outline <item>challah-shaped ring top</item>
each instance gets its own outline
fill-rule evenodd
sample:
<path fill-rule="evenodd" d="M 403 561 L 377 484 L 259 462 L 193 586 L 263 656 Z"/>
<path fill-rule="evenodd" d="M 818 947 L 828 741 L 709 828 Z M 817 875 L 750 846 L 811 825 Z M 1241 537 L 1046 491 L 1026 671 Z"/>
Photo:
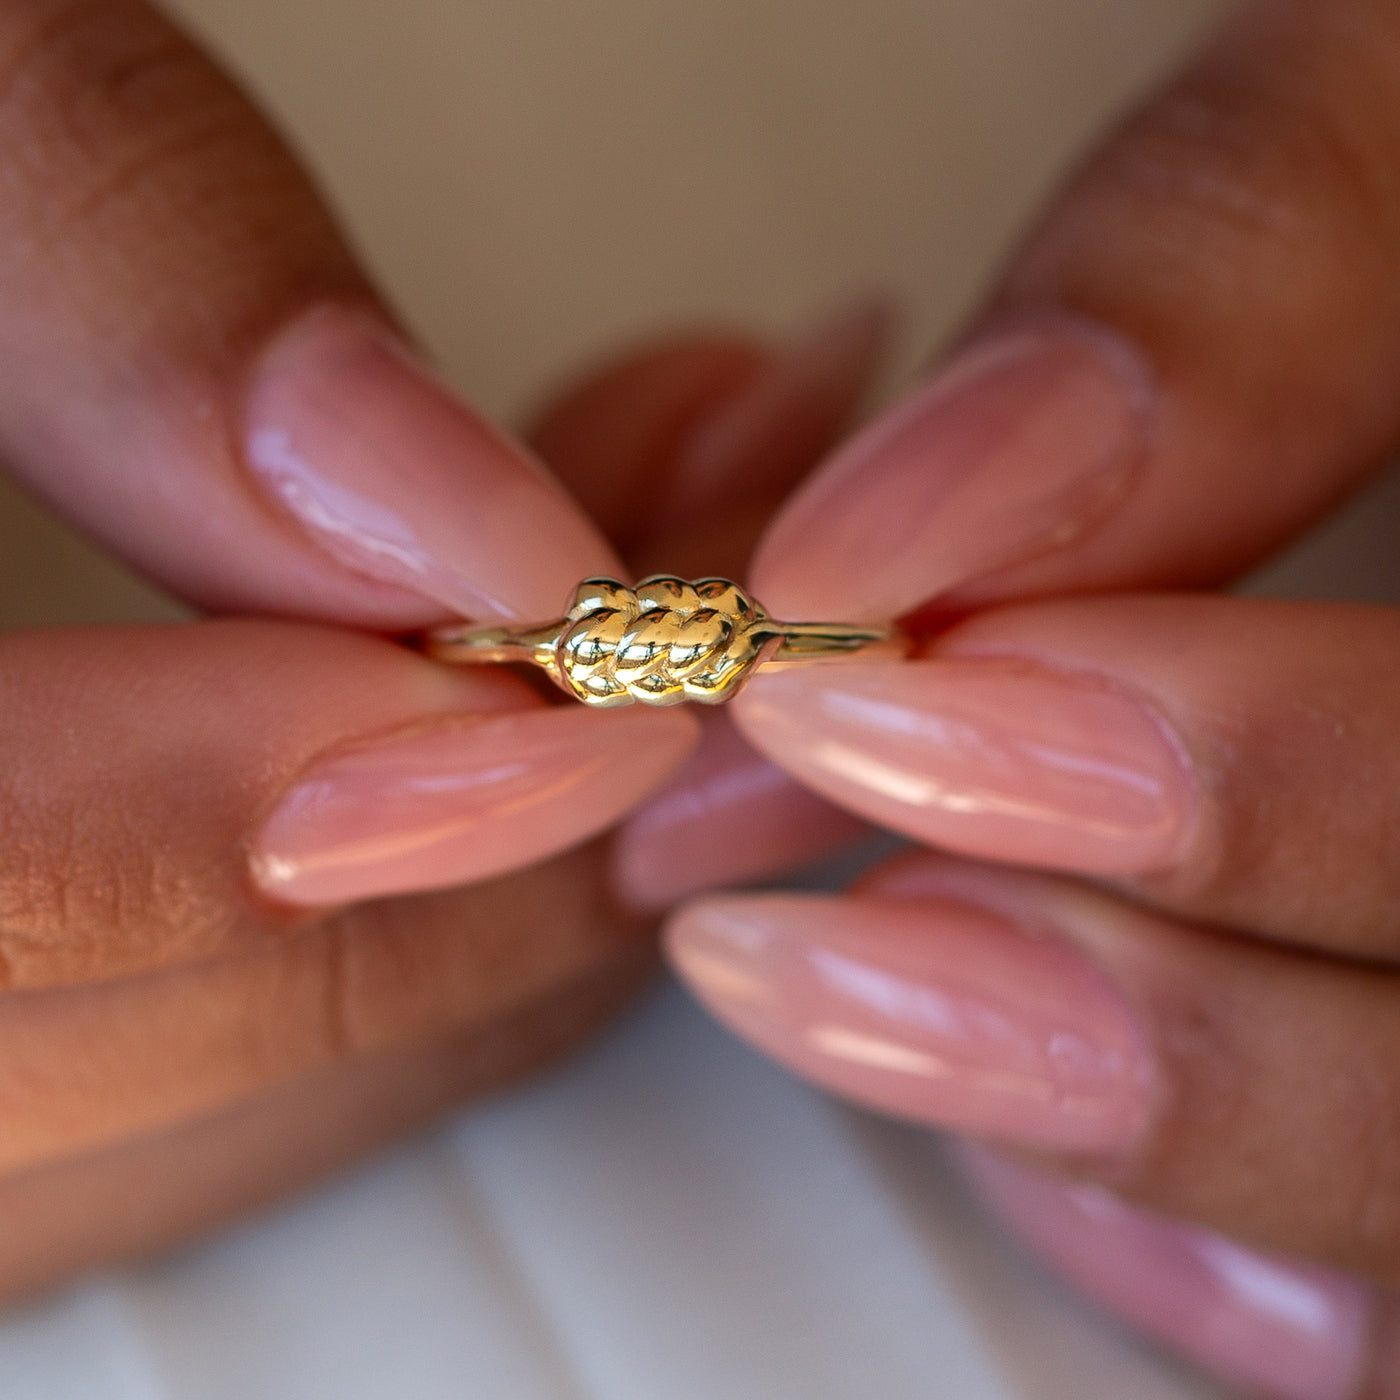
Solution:
<path fill-rule="evenodd" d="M 653 575 L 632 588 L 610 578 L 588 578 L 575 589 L 562 619 L 518 630 L 452 624 L 435 629 L 426 636 L 424 650 L 441 661 L 463 664 L 527 662 L 543 668 L 559 686 L 585 703 L 601 708 L 635 704 L 670 705 L 690 701 L 716 705 L 732 697 L 757 668 L 868 655 L 903 656 L 906 645 L 892 627 L 776 621 L 736 583 L 716 577 L 689 582 L 669 575 Z"/>

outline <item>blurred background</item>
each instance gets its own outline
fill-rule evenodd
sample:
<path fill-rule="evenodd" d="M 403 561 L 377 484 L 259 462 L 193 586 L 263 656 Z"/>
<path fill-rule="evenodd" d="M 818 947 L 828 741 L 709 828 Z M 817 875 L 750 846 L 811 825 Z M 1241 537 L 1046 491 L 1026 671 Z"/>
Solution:
<path fill-rule="evenodd" d="M 969 1215 L 927 1136 L 873 1122 L 813 1095 L 731 1042 L 665 990 L 585 1060 L 403 1148 L 308 1199 L 172 1261 L 96 1282 L 0 1321 L 0 1395 L 7 1400 L 379 1400 L 701 1400 L 1086 1400 L 1199 1400 L 1215 1392 L 1159 1362 L 1064 1297 Z M 1221 6 L 1214 0 L 402 0 L 179 0 L 175 9 L 261 97 L 317 171 L 366 257 L 455 384 L 509 421 L 586 359 L 662 328 L 727 322 L 781 336 L 852 291 L 888 289 L 908 314 L 893 388 L 968 308 L 1021 223 L 1082 141 L 1167 65 Z M 0 483 L 0 626 L 174 616 L 175 610 Z M 1400 491 L 1393 477 L 1260 586 L 1277 590 L 1400 598 L 1395 543 Z"/>

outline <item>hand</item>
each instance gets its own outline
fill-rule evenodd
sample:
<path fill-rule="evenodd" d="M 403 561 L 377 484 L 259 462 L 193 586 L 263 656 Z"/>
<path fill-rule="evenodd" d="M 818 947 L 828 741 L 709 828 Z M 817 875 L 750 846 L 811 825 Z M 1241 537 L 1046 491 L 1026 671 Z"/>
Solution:
<path fill-rule="evenodd" d="M 605 716 L 545 700 L 514 676 L 450 671 L 378 637 L 448 618 L 532 620 L 553 614 L 578 578 L 623 567 L 584 507 L 607 519 L 628 548 L 699 549 L 700 530 L 661 511 L 658 483 L 684 479 L 701 503 L 706 481 L 762 459 L 780 492 L 837 434 L 869 368 L 875 322 L 844 316 L 787 356 L 726 336 L 686 337 L 630 355 L 565 392 L 543 416 L 535 440 L 582 502 L 419 367 L 294 161 L 247 103 L 185 38 L 135 0 L 10 0 L 1 6 L 0 441 L 7 466 L 71 520 L 195 605 L 270 619 L 4 635 L 0 654 L 0 1298 L 163 1244 L 300 1185 L 457 1099 L 492 1087 L 559 1054 L 625 1002 L 653 961 L 645 923 L 612 897 L 607 850 L 588 844 L 683 760 L 698 730 L 691 714 L 640 710 Z"/>
<path fill-rule="evenodd" d="M 1382 607 L 1252 600 L 1180 592 L 1231 580 L 1306 528 L 1400 446 L 1400 271 L 1400 7 L 1391 0 L 1287 0 L 1247 7 L 1080 169 L 1019 252 L 991 300 L 933 382 L 854 439 L 799 490 L 765 535 L 749 579 L 780 616 L 908 617 L 926 639 L 922 660 L 759 675 L 734 707 L 744 734 L 791 773 L 851 811 L 946 853 L 908 853 L 875 871 L 849 896 L 734 895 L 696 901 L 672 923 L 671 952 L 699 995 L 740 1032 L 801 1073 L 860 1102 L 1031 1153 L 1054 1177 L 977 1150 L 975 1177 L 1049 1260 L 1125 1316 L 1248 1391 L 1280 1400 L 1400 1396 L 1400 612 Z"/>

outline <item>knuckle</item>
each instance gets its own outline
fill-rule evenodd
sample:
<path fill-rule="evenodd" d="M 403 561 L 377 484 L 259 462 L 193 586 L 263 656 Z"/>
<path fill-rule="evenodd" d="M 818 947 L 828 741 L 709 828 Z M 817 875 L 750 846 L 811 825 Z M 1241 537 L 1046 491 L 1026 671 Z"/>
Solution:
<path fill-rule="evenodd" d="M 22 828 L 14 821 L 0 821 L 0 990 L 10 991 L 107 978 L 164 963 L 183 952 L 219 947 L 230 937 L 237 919 L 232 902 L 221 899 L 189 874 L 175 855 L 150 839 L 148 825 L 135 816 L 121 823 L 116 805 L 106 807 L 101 831 L 79 811 L 49 812 L 37 821 L 32 807 Z"/>
<path fill-rule="evenodd" d="M 1279 158 L 1279 147 L 1260 130 L 1268 123 L 1256 107 L 1233 94 L 1192 85 L 1175 89 L 1139 113 L 1105 149 L 1099 176 L 1158 217 L 1206 228 L 1224 240 L 1252 242 L 1258 237 L 1286 234 L 1299 218 L 1286 181 L 1276 177 L 1293 163 Z"/>
<path fill-rule="evenodd" d="M 131 203 L 125 197 L 160 180 L 172 164 L 188 170 L 217 166 L 207 156 L 233 138 L 244 142 L 257 127 L 244 100 L 191 43 L 147 8 L 125 0 L 78 0 L 65 4 L 31 3 L 13 7 L 0 24 L 0 147 L 5 155 L 8 213 L 0 215 L 34 239 L 36 233 L 51 235 Z"/>
<path fill-rule="evenodd" d="M 1169 308 L 1173 320 L 1187 304 L 1195 314 L 1236 316 L 1240 308 L 1267 298 L 1272 314 L 1312 326 L 1350 312 L 1360 286 L 1373 297 L 1400 233 L 1400 136 L 1393 119 L 1373 119 L 1374 99 L 1317 90 L 1317 84 L 1233 68 L 1193 74 L 1134 113 L 1071 184 L 1066 206 L 1072 213 L 1042 256 L 1064 259 L 1067 239 L 1072 261 L 1092 287 L 1108 269 L 1118 296 L 1126 278 L 1135 298 Z M 1089 259 L 1073 259 L 1075 249 L 1091 252 Z"/>
<path fill-rule="evenodd" d="M 479 943 L 458 920 L 445 927 L 434 915 L 431 896 L 365 903 L 342 912 L 317 930 L 315 956 L 319 998 L 318 1042 L 331 1059 L 345 1059 L 393 1048 L 490 1019 L 501 984 L 494 968 L 479 956 Z"/>
<path fill-rule="evenodd" d="M 364 920 L 373 920 L 375 906 L 366 906 L 325 922 L 314 934 L 316 1000 L 315 1036 L 321 1055 L 330 1062 L 351 1059 L 385 1047 L 386 1038 L 376 1013 L 376 996 L 393 997 L 393 987 L 401 981 L 394 949 L 365 936 Z"/>
<path fill-rule="evenodd" d="M 1161 905 L 1214 924 L 1320 949 L 1340 949 L 1394 963 L 1400 951 L 1400 833 L 1394 820 L 1395 758 L 1385 730 L 1390 718 L 1381 714 L 1375 729 L 1356 701 L 1360 684 L 1376 685 L 1375 663 L 1368 659 L 1361 674 L 1342 681 L 1335 670 L 1322 691 L 1303 693 L 1314 681 L 1275 671 L 1262 686 L 1251 679 L 1208 695 L 1203 691 L 1191 722 L 1193 767 L 1198 783 L 1197 817 L 1191 835 L 1171 866 L 1134 881 L 1136 890 Z M 1305 663 L 1310 679 L 1330 669 L 1314 655 Z M 1374 653 L 1374 638 L 1359 641 L 1355 654 Z"/>
<path fill-rule="evenodd" d="M 386 1050 L 479 1020 L 482 996 L 490 994 L 490 975 L 464 980 L 458 966 L 471 958 L 459 927 L 446 939 L 433 926 L 412 917 L 420 901 L 412 898 L 368 903 L 352 907 L 319 925 L 312 933 L 307 951 L 314 964 L 314 1036 L 320 1053 L 329 1060 L 342 1060 Z"/>
<path fill-rule="evenodd" d="M 344 1057 L 385 1050 L 436 1035 L 492 1025 L 613 960 L 640 942 L 636 928 L 620 928 L 621 917 L 585 893 L 592 873 L 580 868 L 585 862 L 572 855 L 561 858 L 550 879 L 509 877 L 472 888 L 368 902 L 344 911 L 316 930 L 318 974 L 322 985 L 320 1037 L 330 1055 Z M 573 904 L 558 897 L 562 887 L 577 895 Z"/>
<path fill-rule="evenodd" d="M 1120 176 L 1150 197 L 1159 192 L 1168 200 L 1248 239 L 1261 235 L 1286 240 L 1311 236 L 1321 221 L 1389 234 L 1397 216 L 1387 141 L 1374 129 L 1351 119 L 1343 104 L 1276 86 L 1203 78 L 1183 85 L 1142 114 L 1120 154 Z"/>

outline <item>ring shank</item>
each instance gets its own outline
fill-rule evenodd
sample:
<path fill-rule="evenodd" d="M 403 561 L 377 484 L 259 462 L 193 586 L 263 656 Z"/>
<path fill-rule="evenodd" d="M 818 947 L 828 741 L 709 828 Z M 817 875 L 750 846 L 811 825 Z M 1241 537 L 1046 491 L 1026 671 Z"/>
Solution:
<path fill-rule="evenodd" d="M 850 659 L 903 659 L 908 653 L 908 642 L 891 627 L 814 623 L 773 623 L 772 632 L 779 640 L 778 646 L 762 660 L 758 669 L 783 668 L 810 663 Z"/>
<path fill-rule="evenodd" d="M 422 640 L 422 650 L 433 659 L 453 664 L 532 664 L 555 670 L 555 650 L 563 629 L 557 623 L 523 632 L 514 632 L 505 628 L 476 628 L 462 624 L 449 624 L 429 631 Z"/>
<path fill-rule="evenodd" d="M 785 622 L 773 618 L 736 585 L 717 578 L 691 582 L 656 574 L 633 589 L 614 580 L 590 579 L 579 586 L 562 618 L 518 629 L 454 622 L 429 631 L 419 639 L 422 650 L 436 660 L 458 665 L 526 664 L 543 669 L 559 687 L 585 703 L 603 708 L 635 703 L 667 705 L 689 701 L 718 705 L 736 694 L 750 675 L 760 670 L 860 658 L 901 658 L 908 654 L 908 640 L 893 627 L 867 624 Z"/>

